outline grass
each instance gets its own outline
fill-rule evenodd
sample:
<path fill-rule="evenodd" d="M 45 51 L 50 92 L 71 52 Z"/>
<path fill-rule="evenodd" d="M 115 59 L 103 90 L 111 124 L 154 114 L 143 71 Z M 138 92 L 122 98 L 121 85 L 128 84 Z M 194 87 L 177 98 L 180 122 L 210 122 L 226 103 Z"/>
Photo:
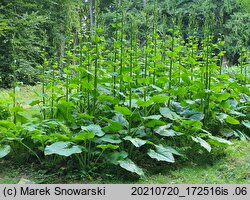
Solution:
<path fill-rule="evenodd" d="M 21 86 L 16 89 L 16 97 L 17 103 L 24 107 L 25 107 L 31 103 L 32 101 L 41 99 L 42 98 L 38 96 L 41 92 L 41 86 L 39 85 L 37 86 Z M 7 105 L 12 106 L 13 104 L 12 93 L 12 89 L 0 89 L 0 93 L 1 99 L 0 103 L 3 103 Z M 39 110 L 38 106 L 36 106 L 26 109 L 20 113 L 21 114 L 25 117 L 29 119 L 32 118 L 33 115 L 39 114 L 40 110 Z"/>
<path fill-rule="evenodd" d="M 25 105 L 30 103 L 31 100 L 34 100 L 39 99 L 38 95 L 35 93 L 41 93 L 41 86 L 39 85 L 37 86 L 21 86 L 16 89 L 16 96 L 17 102 Z M 12 99 L 11 95 L 12 91 L 12 89 L 0 89 L 0 93 L 1 99 L 5 99 L 5 100 L 10 102 L 11 104 Z"/>

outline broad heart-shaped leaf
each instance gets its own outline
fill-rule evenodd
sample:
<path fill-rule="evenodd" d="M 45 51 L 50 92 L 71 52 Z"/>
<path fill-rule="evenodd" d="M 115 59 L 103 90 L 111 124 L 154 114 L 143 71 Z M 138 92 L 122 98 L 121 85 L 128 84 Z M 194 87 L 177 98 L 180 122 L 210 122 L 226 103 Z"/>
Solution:
<path fill-rule="evenodd" d="M 227 116 L 226 118 L 226 122 L 230 124 L 237 125 L 241 123 L 236 119 L 230 116 Z"/>
<path fill-rule="evenodd" d="M 166 96 L 156 95 L 152 97 L 151 96 L 151 100 L 155 103 L 164 103 L 164 102 L 169 100 L 169 96 Z"/>
<path fill-rule="evenodd" d="M 174 131 L 174 130 L 168 128 L 170 128 L 172 124 L 167 124 L 169 125 L 160 126 L 154 129 L 154 133 L 155 132 L 160 135 L 162 136 L 171 137 L 178 135 L 182 135 L 182 133 Z"/>
<path fill-rule="evenodd" d="M 135 173 L 140 176 L 144 176 L 144 173 L 142 169 L 137 166 L 134 162 L 127 158 L 128 159 L 123 160 L 119 160 L 118 162 L 120 166 L 121 167 L 133 173 Z"/>
<path fill-rule="evenodd" d="M 176 155 L 181 156 L 182 156 L 184 155 L 178 152 L 178 151 L 173 148 L 169 146 L 157 145 L 155 145 L 156 149 L 159 151 L 164 151 L 169 152 Z M 162 149 L 163 148 L 165 149 Z"/>
<path fill-rule="evenodd" d="M 73 154 L 80 153 L 82 152 L 81 148 L 73 143 L 71 142 L 57 142 L 52 144 L 48 146 L 47 145 L 44 151 L 45 155 L 48 155 L 55 154 L 68 157 L 69 156 Z"/>
<path fill-rule="evenodd" d="M 69 141 L 70 139 L 67 135 L 58 133 L 54 133 L 49 136 L 51 138 L 49 139 L 56 138 L 57 140 L 58 142 L 58 140 L 61 141 Z"/>
<path fill-rule="evenodd" d="M 109 123 L 110 124 L 102 129 L 106 132 L 115 133 L 116 133 L 121 130 L 123 129 L 123 127 L 120 122 L 114 121 L 110 119 L 103 117 L 101 117 L 101 118 Z"/>
<path fill-rule="evenodd" d="M 41 142 L 41 143 L 45 143 L 46 141 L 50 139 L 51 138 L 47 135 L 37 134 L 39 135 L 32 134 L 31 138 L 35 140 L 37 140 Z"/>
<path fill-rule="evenodd" d="M 168 146 L 164 146 L 161 144 L 159 145 L 154 145 L 156 149 L 156 153 L 157 152 L 164 155 L 167 154 L 165 155 L 169 155 L 168 153 L 174 154 L 177 155 L 182 155 L 180 154 L 174 149 Z M 175 159 L 173 158 L 172 158 L 173 160 Z"/>
<path fill-rule="evenodd" d="M 143 117 L 144 121 L 145 120 L 153 119 L 158 120 L 163 116 L 160 115 L 149 115 L 151 116 Z"/>
<path fill-rule="evenodd" d="M 249 120 L 245 120 L 241 122 L 243 123 L 242 124 L 249 129 L 250 129 L 250 121 Z"/>
<path fill-rule="evenodd" d="M 81 126 L 81 129 L 84 130 L 91 132 L 100 137 L 104 135 L 105 134 L 102 130 L 100 126 L 98 125 L 90 124 L 92 125 L 85 126 Z"/>
<path fill-rule="evenodd" d="M 122 114 L 118 113 L 116 113 L 114 117 L 111 119 L 119 123 L 123 126 L 125 126 L 125 127 L 129 125 L 129 122 L 124 118 Z"/>
<path fill-rule="evenodd" d="M 150 149 L 147 154 L 152 158 L 158 160 L 158 161 L 162 161 L 174 163 L 175 161 L 175 160 L 172 153 L 165 151 L 166 152 L 162 151 L 157 151 Z"/>
<path fill-rule="evenodd" d="M 12 129 L 16 127 L 16 126 L 13 122 L 6 120 L 0 120 L 0 127 L 3 127 L 7 129 Z"/>
<path fill-rule="evenodd" d="M 204 119 L 204 115 L 205 116 L 203 113 L 191 110 L 184 110 L 181 114 L 190 119 L 191 120 L 202 121 L 200 120 Z"/>
<path fill-rule="evenodd" d="M 130 115 L 133 113 L 126 107 L 116 106 L 115 108 L 115 112 L 116 111 L 124 115 Z"/>
<path fill-rule="evenodd" d="M 115 165 L 116 165 L 120 164 L 118 162 L 119 160 L 123 160 L 127 158 L 128 157 L 128 153 L 124 151 L 119 152 L 115 151 L 116 152 L 111 152 L 113 153 L 109 154 L 107 159 L 108 161 L 109 162 Z"/>
<path fill-rule="evenodd" d="M 217 101 L 220 102 L 226 100 L 230 97 L 230 94 L 226 92 L 225 93 L 219 94 L 217 98 Z"/>
<path fill-rule="evenodd" d="M 161 115 L 165 116 L 164 117 L 174 121 L 174 120 L 181 119 L 181 117 L 174 112 L 169 109 L 170 108 L 165 108 L 161 107 L 160 110 Z"/>
<path fill-rule="evenodd" d="M 131 136 L 127 136 L 123 139 L 126 140 L 130 141 L 136 148 L 137 146 L 137 148 L 142 146 L 148 142 L 139 138 L 132 138 Z"/>
<path fill-rule="evenodd" d="M 98 97 L 99 101 L 104 101 L 108 102 L 112 104 L 118 104 L 119 103 L 119 99 L 116 98 L 112 96 L 106 95 L 101 95 Z"/>
<path fill-rule="evenodd" d="M 16 116 L 16 121 L 22 123 L 20 124 L 24 124 L 27 123 L 29 121 L 28 118 L 23 115 L 24 114 L 17 113 Z"/>
<path fill-rule="evenodd" d="M 157 126 L 161 126 L 166 124 L 166 122 L 159 120 L 154 119 L 149 121 L 145 124 L 146 127 L 153 128 Z"/>
<path fill-rule="evenodd" d="M 246 117 L 246 115 L 240 112 L 234 110 L 230 110 L 229 113 L 230 115 L 234 115 L 240 117 Z"/>
<path fill-rule="evenodd" d="M 0 145 L 0 158 L 2 158 L 9 154 L 11 150 L 11 147 L 8 145 Z"/>
<path fill-rule="evenodd" d="M 222 138 L 216 137 L 211 135 L 207 136 L 209 137 L 209 143 L 214 145 L 217 146 L 228 146 L 233 144 L 233 143 L 229 141 Z"/>
<path fill-rule="evenodd" d="M 85 141 L 91 139 L 95 137 L 95 133 L 92 132 L 82 131 L 80 133 L 76 135 L 73 139 L 75 141 Z"/>
<path fill-rule="evenodd" d="M 237 134 L 233 129 L 227 128 L 221 128 L 223 129 L 219 129 L 221 130 L 219 131 L 222 136 L 223 134 L 223 136 L 228 138 L 233 136 L 237 136 Z"/>
<path fill-rule="evenodd" d="M 200 121 L 204 119 L 205 115 L 202 113 L 196 113 L 192 115 L 189 117 L 189 119 L 194 120 Z"/>
<path fill-rule="evenodd" d="M 153 102 L 152 100 L 144 101 L 139 99 L 136 104 L 139 106 L 143 107 L 147 107 L 151 105 Z"/>
<path fill-rule="evenodd" d="M 203 147 L 209 152 L 211 152 L 211 147 L 209 143 L 208 143 L 204 140 L 199 137 L 191 137 L 193 141 L 194 141 L 198 143 Z"/>
<path fill-rule="evenodd" d="M 102 137 L 98 139 L 102 142 L 105 142 L 114 144 L 118 144 L 122 142 L 122 140 L 120 139 L 118 134 L 107 134 Z"/>
<path fill-rule="evenodd" d="M 110 144 L 107 144 L 103 145 L 98 145 L 95 147 L 100 148 L 104 151 L 108 149 L 114 150 L 119 148 L 119 146 L 117 145 Z"/>

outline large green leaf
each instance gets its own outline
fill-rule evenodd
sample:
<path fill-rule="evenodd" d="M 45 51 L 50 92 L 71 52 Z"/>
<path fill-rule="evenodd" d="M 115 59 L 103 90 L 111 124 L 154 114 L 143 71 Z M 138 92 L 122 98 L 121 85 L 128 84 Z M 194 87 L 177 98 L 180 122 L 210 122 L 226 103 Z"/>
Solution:
<path fill-rule="evenodd" d="M 130 115 L 133 113 L 126 107 L 116 106 L 115 108 L 115 112 L 116 111 L 124 115 Z"/>
<path fill-rule="evenodd" d="M 9 154 L 11 150 L 11 147 L 8 145 L 0 145 L 0 158 L 2 158 Z"/>
<path fill-rule="evenodd" d="M 219 94 L 217 98 L 217 101 L 221 102 L 222 101 L 227 100 L 230 96 L 231 95 L 227 92 L 221 94 Z"/>
<path fill-rule="evenodd" d="M 114 117 L 113 116 L 112 120 L 119 123 L 123 126 L 127 127 L 129 125 L 128 121 L 124 118 L 122 114 L 118 113 L 116 113 Z"/>
<path fill-rule="evenodd" d="M 162 148 L 164 147 L 157 149 L 156 151 L 152 149 L 149 150 L 147 154 L 152 158 L 158 160 L 158 161 L 162 161 L 174 163 L 175 161 L 175 160 L 172 153 L 168 151 L 166 151 Z"/>
<path fill-rule="evenodd" d="M 123 160 L 128 157 L 128 153 L 124 151 L 119 152 L 115 151 L 116 152 L 111 152 L 113 153 L 109 154 L 108 158 L 108 162 L 112 163 L 113 164 L 117 165 L 119 164 L 118 161 Z"/>
<path fill-rule="evenodd" d="M 178 135 L 182 135 L 182 133 L 174 131 L 173 129 L 168 129 L 170 128 L 172 124 L 167 124 L 169 125 L 160 126 L 155 128 L 154 131 L 155 132 L 160 135 L 162 136 L 171 137 Z"/>
<path fill-rule="evenodd" d="M 211 152 L 211 147 L 209 143 L 208 143 L 204 140 L 199 137 L 191 137 L 193 141 L 194 141 L 198 143 L 203 147 L 209 152 Z"/>
<path fill-rule="evenodd" d="M 190 119 L 193 120 L 202 121 L 200 120 L 204 119 L 204 114 L 201 112 L 199 112 L 191 110 L 184 110 L 181 114 Z"/>
<path fill-rule="evenodd" d="M 212 144 L 218 146 L 228 146 L 233 144 L 233 143 L 229 141 L 222 138 L 217 137 L 213 136 L 209 135 L 211 136 L 207 136 L 209 137 L 209 140 L 208 140 L 210 144 Z"/>
<path fill-rule="evenodd" d="M 109 123 L 110 124 L 102 129 L 106 132 L 115 133 L 123 129 L 123 127 L 121 123 L 116 121 L 111 120 L 104 117 L 101 118 L 103 119 Z"/>
<path fill-rule="evenodd" d="M 85 141 L 91 139 L 95 137 L 95 133 L 92 132 L 82 131 L 80 133 L 76 135 L 73 139 L 75 141 Z"/>
<path fill-rule="evenodd" d="M 108 102 L 112 104 L 118 104 L 119 103 L 119 99 L 116 98 L 112 96 L 105 95 L 102 95 L 98 96 L 99 101 L 104 101 Z"/>
<path fill-rule="evenodd" d="M 154 119 L 149 121 L 145 124 L 146 127 L 153 128 L 157 126 L 161 126 L 166 124 L 166 122 L 159 120 Z"/>
<path fill-rule="evenodd" d="M 245 120 L 241 122 L 243 123 L 242 124 L 249 129 L 250 129 L 250 121 L 249 120 Z"/>
<path fill-rule="evenodd" d="M 222 135 L 228 138 L 233 136 L 237 136 L 237 134 L 233 129 L 227 128 L 221 128 L 223 129 L 219 129 L 221 130 L 219 131 L 221 135 Z"/>
<path fill-rule="evenodd" d="M 179 156 L 183 156 L 184 155 L 178 152 L 178 151 L 173 148 L 169 146 L 157 145 L 155 145 L 156 149 L 161 152 L 162 151 L 170 152 L 171 153 Z"/>
<path fill-rule="evenodd" d="M 15 128 L 16 125 L 12 122 L 7 120 L 0 120 L 0 127 L 3 127 L 7 129 L 11 129 L 12 127 L 12 129 Z"/>
<path fill-rule="evenodd" d="M 194 120 L 200 121 L 204 119 L 205 115 L 202 113 L 198 113 L 198 112 L 194 114 L 189 117 L 189 119 Z"/>
<path fill-rule="evenodd" d="M 152 97 L 151 96 L 151 100 L 155 103 L 163 103 L 169 100 L 169 96 L 166 96 L 156 95 Z"/>
<path fill-rule="evenodd" d="M 232 115 L 240 117 L 246 117 L 246 115 L 240 112 L 234 110 L 230 110 L 229 113 L 231 115 Z"/>
<path fill-rule="evenodd" d="M 131 136 L 127 136 L 123 139 L 126 140 L 130 141 L 135 147 L 140 147 L 147 143 L 148 142 L 139 138 L 132 138 Z"/>
<path fill-rule="evenodd" d="M 135 173 L 140 176 L 144 176 L 144 173 L 142 169 L 137 166 L 134 162 L 129 159 L 124 159 L 126 160 L 119 160 L 118 162 L 120 166 L 128 171 L 129 171 L 133 173 Z"/>
<path fill-rule="evenodd" d="M 120 139 L 118 134 L 107 134 L 102 137 L 98 139 L 100 140 L 100 141 L 114 144 L 118 144 L 122 142 L 122 140 Z"/>
<path fill-rule="evenodd" d="M 161 115 L 162 115 L 166 118 L 171 119 L 169 120 L 174 120 L 181 119 L 181 117 L 174 112 L 169 109 L 170 108 L 165 108 L 161 107 L 160 110 Z"/>
<path fill-rule="evenodd" d="M 152 119 L 157 120 L 158 120 L 163 116 L 159 115 L 149 115 L 151 116 L 143 117 L 144 120 L 151 120 L 149 119 L 154 120 Z"/>
<path fill-rule="evenodd" d="M 117 145 L 110 144 L 107 144 L 103 145 L 98 145 L 95 147 L 100 148 L 104 151 L 108 149 L 114 150 L 119 148 L 119 146 Z"/>
<path fill-rule="evenodd" d="M 71 142 L 56 142 L 51 145 L 47 146 L 46 147 L 44 151 L 45 155 L 48 155 L 55 154 L 68 157 L 69 156 L 73 154 L 80 153 L 82 152 L 81 148 L 77 145 Z"/>
<path fill-rule="evenodd" d="M 147 107 L 151 105 L 153 102 L 152 100 L 144 101 L 139 99 L 136 104 L 139 106 L 143 107 Z"/>
<path fill-rule="evenodd" d="M 34 135 L 32 134 L 31 138 L 35 140 L 37 140 L 41 142 L 41 143 L 45 143 L 46 141 L 50 139 L 50 138 L 48 135 L 44 135 L 40 134 Z"/>
<path fill-rule="evenodd" d="M 227 116 L 226 118 L 226 122 L 230 124 L 237 125 L 241 123 L 236 119 L 230 116 Z"/>
<path fill-rule="evenodd" d="M 105 134 L 102 130 L 100 126 L 98 125 L 90 124 L 92 125 L 85 126 L 81 126 L 81 129 L 84 130 L 91 132 L 100 137 L 104 135 Z"/>
<path fill-rule="evenodd" d="M 54 133 L 50 135 L 50 139 L 56 138 L 58 142 L 59 141 L 69 141 L 70 139 L 67 135 L 58 133 Z"/>

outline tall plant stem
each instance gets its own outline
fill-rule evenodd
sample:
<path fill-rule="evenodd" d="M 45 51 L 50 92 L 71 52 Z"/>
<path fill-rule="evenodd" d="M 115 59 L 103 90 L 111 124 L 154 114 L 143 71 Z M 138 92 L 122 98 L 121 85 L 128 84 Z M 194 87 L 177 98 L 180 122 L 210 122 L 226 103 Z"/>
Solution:
<path fill-rule="evenodd" d="M 123 72 L 123 50 L 124 52 L 123 47 L 124 40 L 123 42 L 124 32 L 124 10 L 123 1 L 121 1 L 122 16 L 121 23 L 122 24 L 121 29 L 121 36 L 120 40 L 121 44 L 120 49 L 121 54 L 120 57 L 120 90 L 119 88 L 120 94 L 120 100 L 122 97 L 122 95 L 121 95 L 123 91 L 123 76 L 122 78 Z"/>
<path fill-rule="evenodd" d="M 93 98 L 93 107 L 92 114 L 94 115 L 96 114 L 96 110 L 97 94 L 97 90 L 98 76 L 99 60 L 99 47 L 98 43 L 100 39 L 98 33 L 98 3 L 100 3 L 96 0 L 95 3 L 95 8 L 96 20 L 95 24 L 96 32 L 95 39 L 96 37 L 95 42 L 95 58 L 94 75 L 94 89 L 93 93 L 94 91 Z"/>
<path fill-rule="evenodd" d="M 43 107 L 46 105 L 46 100 L 45 96 L 46 92 L 46 87 L 45 89 L 46 85 L 46 77 L 45 79 L 46 73 L 45 74 L 46 69 L 45 69 L 48 63 L 48 61 L 44 58 L 45 59 L 44 62 L 43 66 L 42 67 L 42 103 Z M 42 109 L 43 118 L 45 121 L 46 117 L 46 110 L 43 108 Z"/>
<path fill-rule="evenodd" d="M 170 59 L 170 63 L 169 74 L 169 88 L 168 86 L 169 94 L 169 98 L 170 96 L 168 103 L 168 107 L 170 107 L 171 100 L 171 96 L 172 82 L 172 77 L 173 65 L 174 61 L 173 63 L 173 58 L 171 55 Z M 175 22 L 173 19 L 173 28 L 171 42 L 171 49 L 170 49 L 173 53 L 174 51 L 174 47 L 175 31 Z"/>
<path fill-rule="evenodd" d="M 54 116 L 54 97 L 55 93 L 54 95 L 55 80 L 55 68 L 56 67 L 52 66 L 52 81 L 51 96 L 51 117 L 53 120 Z"/>
<path fill-rule="evenodd" d="M 154 57 L 153 61 L 154 65 L 153 74 L 153 83 L 155 86 L 156 80 L 156 64 L 157 48 L 157 8 L 156 10 L 157 6 L 157 1 L 155 1 L 154 4 L 154 17 L 153 28 L 154 44 Z"/>
<path fill-rule="evenodd" d="M 16 106 L 16 91 L 17 79 L 16 75 L 17 63 L 16 56 L 15 41 L 15 35 L 14 33 L 12 40 L 13 56 L 14 61 L 12 65 L 13 75 L 12 91 L 13 93 L 13 100 L 12 98 L 13 108 L 17 107 Z M 13 123 L 16 124 L 17 120 L 17 113 L 15 109 L 14 108 L 13 117 Z"/>
<path fill-rule="evenodd" d="M 205 28 L 205 48 L 206 48 L 205 52 L 206 56 L 205 65 L 205 89 L 204 106 L 204 116 L 205 114 L 204 120 L 204 122 L 205 124 L 208 118 L 208 114 L 210 101 L 210 96 L 209 92 L 211 85 L 211 80 L 212 72 L 209 66 L 210 62 L 211 52 L 211 45 L 212 41 L 209 34 L 209 25 L 206 25 Z M 208 21 L 207 23 L 209 23 Z"/>
<path fill-rule="evenodd" d="M 114 49 L 114 58 L 113 73 L 113 95 L 115 98 L 116 94 L 116 75 L 117 77 L 116 73 L 118 72 L 116 72 L 117 68 L 116 70 L 117 66 L 116 67 L 117 59 L 117 50 L 116 43 L 118 40 L 118 26 L 117 28 L 118 24 L 117 22 L 118 18 L 118 14 L 116 10 L 115 28 L 116 29 L 115 32 Z M 116 2 L 116 7 L 118 10 L 118 2 Z"/>
<path fill-rule="evenodd" d="M 78 73 L 78 80 L 79 84 L 78 88 L 78 92 L 80 95 L 80 100 L 79 104 L 80 112 L 83 112 L 83 85 L 81 82 L 82 82 L 83 72 L 82 74 L 83 66 L 83 57 L 82 42 L 83 37 L 81 35 L 79 38 L 79 65 L 80 71 Z"/>
<path fill-rule="evenodd" d="M 14 76 L 13 82 L 13 87 L 12 85 L 13 89 L 12 87 L 13 93 L 13 108 L 17 107 L 16 106 L 16 86 L 17 82 L 16 77 L 16 60 L 14 60 L 13 69 L 13 78 Z M 14 110 L 13 117 L 13 123 L 16 124 L 17 120 L 17 114 L 16 110 Z"/>
<path fill-rule="evenodd" d="M 131 112 L 132 109 L 132 86 L 131 84 L 133 76 L 133 33 L 134 35 L 133 30 L 133 20 L 131 16 L 131 25 L 130 29 L 131 27 L 130 34 L 130 63 L 129 72 L 130 70 L 129 74 L 130 78 L 129 83 L 129 108 Z M 128 133 L 130 136 L 132 125 L 132 115 L 130 115 L 129 118 L 129 126 Z"/>
<path fill-rule="evenodd" d="M 34 151 L 20 140 L 19 139 L 20 144 L 21 144 L 26 148 L 37 158 L 41 165 L 42 162 L 40 158 L 36 153 L 35 151 Z"/>
<path fill-rule="evenodd" d="M 66 102 L 70 101 L 69 100 L 69 76 L 67 73 L 66 80 L 66 86 L 65 91 L 66 89 L 66 94 L 65 99 L 66 97 Z M 69 68 L 68 67 L 67 65 L 67 72 Z"/>
<path fill-rule="evenodd" d="M 90 104 L 90 91 L 88 88 L 87 93 L 87 109 L 89 115 L 90 113 L 90 109 L 91 111 Z M 90 52 L 88 51 L 90 51 L 88 48 L 87 52 L 87 56 L 88 62 L 87 69 L 90 73 L 91 67 L 90 56 Z M 89 72 L 87 76 L 88 78 L 88 84 L 90 84 L 90 80 L 91 78 Z"/>
<path fill-rule="evenodd" d="M 94 75 L 94 89 L 93 104 L 93 115 L 95 115 L 96 110 L 97 94 L 97 84 L 98 80 L 97 82 L 98 77 L 97 72 L 98 74 L 98 64 L 99 66 L 98 59 L 99 55 L 98 50 L 98 44 L 96 41 L 95 48 L 95 54 L 96 52 L 95 60 Z"/>
<path fill-rule="evenodd" d="M 144 101 L 148 100 L 147 99 L 147 94 L 148 86 L 146 82 L 148 81 L 146 81 L 147 77 L 148 59 L 148 15 L 146 12 L 146 33 L 145 33 L 146 35 L 145 44 L 146 42 L 145 47 L 145 57 L 144 72 L 144 80 L 145 78 L 144 83 Z M 147 107 L 144 107 L 144 115 L 146 115 L 147 111 Z"/>

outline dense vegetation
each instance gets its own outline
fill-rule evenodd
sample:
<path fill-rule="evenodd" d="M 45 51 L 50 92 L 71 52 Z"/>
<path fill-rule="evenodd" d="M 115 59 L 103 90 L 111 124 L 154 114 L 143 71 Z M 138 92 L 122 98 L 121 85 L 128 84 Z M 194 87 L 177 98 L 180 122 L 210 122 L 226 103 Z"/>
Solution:
<path fill-rule="evenodd" d="M 149 170 L 155 167 L 155 159 L 162 165 L 198 157 L 205 157 L 232 144 L 231 138 L 249 140 L 250 118 L 249 50 L 250 22 L 250 14 L 241 7 L 247 1 L 237 2 L 233 0 L 221 1 L 193 1 L 189 0 L 169 1 L 127 1 L 123 0 L 111 1 L 70 1 L 64 0 L 28 1 L 24 0 L 12 1 L 2 0 L 0 6 L 1 13 L 0 32 L 1 41 L 0 74 L 1 87 L 12 87 L 11 102 L 6 97 L 0 100 L 0 158 L 16 157 L 24 153 L 25 159 L 43 164 L 50 163 L 70 166 L 71 170 L 80 169 L 84 174 L 88 174 L 121 168 L 143 177 L 145 169 Z M 17 96 L 18 87 L 23 84 L 34 84 L 40 82 L 40 91 L 36 91 L 37 96 L 29 102 L 21 103 Z M 40 110 L 29 117 L 23 114 L 30 109 Z"/>

